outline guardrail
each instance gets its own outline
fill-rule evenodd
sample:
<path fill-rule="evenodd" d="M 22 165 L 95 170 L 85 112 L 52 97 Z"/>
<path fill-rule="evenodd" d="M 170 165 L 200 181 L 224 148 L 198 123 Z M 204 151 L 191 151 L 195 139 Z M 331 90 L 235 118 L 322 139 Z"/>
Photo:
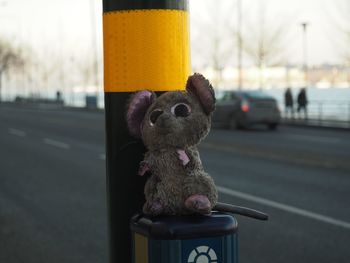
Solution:
<path fill-rule="evenodd" d="M 307 122 L 307 123 L 315 125 L 328 126 L 343 127 L 350 128 L 350 101 L 340 101 L 328 100 L 324 101 L 318 100 L 313 100 L 308 103 L 307 108 L 307 114 L 302 109 L 299 113 L 294 106 L 293 112 L 287 111 L 285 107 L 281 107 L 282 111 L 282 116 L 286 122 L 303 123 Z"/>

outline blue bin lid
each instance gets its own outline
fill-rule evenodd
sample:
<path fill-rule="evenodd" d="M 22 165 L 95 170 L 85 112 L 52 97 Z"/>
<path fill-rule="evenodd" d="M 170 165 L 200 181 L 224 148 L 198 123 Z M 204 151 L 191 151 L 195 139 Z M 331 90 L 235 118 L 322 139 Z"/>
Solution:
<path fill-rule="evenodd" d="M 175 216 L 165 216 L 153 217 L 138 215 L 136 215 L 132 218 L 130 223 L 132 231 L 153 239 L 190 239 L 215 236 L 229 235 L 237 232 L 238 226 L 237 220 L 232 215 L 219 212 L 214 212 L 210 215 L 197 215 Z"/>

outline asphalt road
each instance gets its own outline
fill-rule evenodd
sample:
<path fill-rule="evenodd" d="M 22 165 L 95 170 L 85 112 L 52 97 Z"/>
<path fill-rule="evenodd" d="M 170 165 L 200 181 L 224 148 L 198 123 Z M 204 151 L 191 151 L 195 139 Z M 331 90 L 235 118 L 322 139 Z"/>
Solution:
<path fill-rule="evenodd" d="M 282 127 L 277 132 L 271 132 L 261 128 L 245 131 L 213 130 L 200 147 L 202 161 L 206 169 L 214 178 L 219 188 L 221 201 L 247 206 L 267 212 L 271 218 L 266 223 L 239 216 L 240 263 L 269 262 L 350 262 L 350 131 L 344 131 Z M 105 191 L 104 119 L 103 113 L 28 109 L 0 106 L 0 263 L 26 262 L 95 263 L 108 261 L 107 242 L 107 227 Z"/>

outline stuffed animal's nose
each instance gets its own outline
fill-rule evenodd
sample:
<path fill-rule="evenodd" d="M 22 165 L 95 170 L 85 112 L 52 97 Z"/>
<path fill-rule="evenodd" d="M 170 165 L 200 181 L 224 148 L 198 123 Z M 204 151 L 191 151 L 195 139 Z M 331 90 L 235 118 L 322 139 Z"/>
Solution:
<path fill-rule="evenodd" d="M 158 118 L 163 112 L 162 110 L 154 110 L 150 115 L 150 122 L 153 124 L 155 124 Z"/>

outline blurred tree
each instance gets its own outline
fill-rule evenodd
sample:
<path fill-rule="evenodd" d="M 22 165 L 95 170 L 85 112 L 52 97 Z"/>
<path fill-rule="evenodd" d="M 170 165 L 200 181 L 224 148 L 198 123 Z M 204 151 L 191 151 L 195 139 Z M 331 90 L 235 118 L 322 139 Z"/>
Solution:
<path fill-rule="evenodd" d="M 231 0 L 222 0 L 218 1 L 206 1 L 202 9 L 200 10 L 193 10 L 192 19 L 194 27 L 191 28 L 192 50 L 194 60 L 193 63 L 194 68 L 210 67 L 214 71 L 214 75 L 211 80 L 216 88 L 222 84 L 222 71 L 230 62 L 233 52 L 234 39 L 232 37 L 230 30 L 232 26 L 234 19 L 232 15 L 234 11 L 234 6 Z"/>
<path fill-rule="evenodd" d="M 87 55 L 80 57 L 80 59 L 77 64 L 78 69 L 80 74 L 81 83 L 85 90 L 85 93 L 87 87 L 92 85 L 94 78 L 93 73 L 94 75 L 94 68 L 91 62 L 92 59 L 89 53 Z"/>
<path fill-rule="evenodd" d="M 267 21 L 266 9 L 267 1 L 261 1 L 255 17 L 259 17 L 257 21 L 246 22 L 244 26 L 246 29 L 241 35 L 242 46 L 245 53 L 259 69 L 259 86 L 261 90 L 264 85 L 264 71 L 265 67 L 275 66 L 279 65 L 286 64 L 285 52 L 286 50 L 286 44 L 285 44 L 289 27 L 288 27 L 286 22 L 279 23 L 275 21 Z"/>
<path fill-rule="evenodd" d="M 51 86 L 54 79 L 53 79 L 55 75 L 59 69 L 58 68 L 59 62 L 58 64 L 57 59 L 52 59 L 52 58 L 49 60 L 43 60 L 40 64 L 41 82 L 42 80 L 43 89 L 45 97 L 49 97 L 50 91 L 50 86 Z"/>
<path fill-rule="evenodd" d="M 343 33 L 345 42 L 342 49 L 343 49 L 342 55 L 344 59 L 346 64 L 350 65 L 350 15 L 349 17 L 350 11 L 350 4 L 349 0 L 340 0 L 338 4 L 338 18 L 339 16 L 338 23 L 338 27 L 342 33 Z"/>
<path fill-rule="evenodd" d="M 98 87 L 102 86 L 100 77 L 102 74 L 101 70 L 100 72 L 102 58 L 100 57 L 96 57 L 94 53 L 93 53 L 89 50 L 83 53 L 85 54 L 78 57 L 77 56 L 77 61 L 76 65 L 80 76 L 80 82 L 83 87 L 84 87 L 86 93 L 88 86 L 90 89 L 96 89 L 96 93 L 98 91 Z"/>
<path fill-rule="evenodd" d="M 350 11 L 350 4 L 349 0 L 342 0 L 339 5 L 339 11 L 344 21 L 345 22 L 341 24 L 340 29 L 344 35 L 345 40 L 345 44 L 343 46 L 343 50 L 342 55 L 344 59 L 345 64 L 347 68 L 348 73 L 347 74 L 347 80 L 349 88 L 350 86 L 350 15 L 349 17 Z"/>
<path fill-rule="evenodd" d="M 328 16 L 330 16 L 330 20 L 332 21 L 332 25 L 330 29 L 332 31 L 337 31 L 340 33 L 339 37 L 330 37 L 330 40 L 335 47 L 335 49 L 344 65 L 347 69 L 347 82 L 350 89 L 350 15 L 349 17 L 350 11 L 350 4 L 349 0 L 339 0 L 335 3 L 330 1 L 325 7 Z"/>
<path fill-rule="evenodd" d="M 15 69 L 22 68 L 24 65 L 24 60 L 19 49 L 17 49 L 10 44 L 11 43 L 5 40 L 1 39 L 0 40 L 0 103 L 2 99 L 1 97 L 2 89 L 2 80 L 3 74 L 10 70 L 11 69 Z"/>
<path fill-rule="evenodd" d="M 242 64 L 242 59 L 245 60 L 243 64 L 248 65 L 252 63 L 260 69 L 260 76 L 259 83 L 261 88 L 264 82 L 263 75 L 263 71 L 265 67 L 286 64 L 286 41 L 290 26 L 295 21 L 290 16 L 282 18 L 280 14 L 278 19 L 268 20 L 268 18 L 264 8 L 268 6 L 268 0 L 260 0 L 257 8 L 250 6 L 243 6 L 244 1 L 220 0 L 221 1 L 209 0 L 202 4 L 205 6 L 199 10 L 192 10 L 192 19 L 193 27 L 191 30 L 193 61 L 194 67 L 210 66 L 213 70 L 215 75 L 212 81 L 216 87 L 222 83 L 222 73 L 224 68 L 235 65 L 239 68 Z M 240 46 L 245 56 L 240 55 Z M 242 78 L 236 85 L 241 86 Z M 240 15 L 240 19 L 236 18 Z"/>

